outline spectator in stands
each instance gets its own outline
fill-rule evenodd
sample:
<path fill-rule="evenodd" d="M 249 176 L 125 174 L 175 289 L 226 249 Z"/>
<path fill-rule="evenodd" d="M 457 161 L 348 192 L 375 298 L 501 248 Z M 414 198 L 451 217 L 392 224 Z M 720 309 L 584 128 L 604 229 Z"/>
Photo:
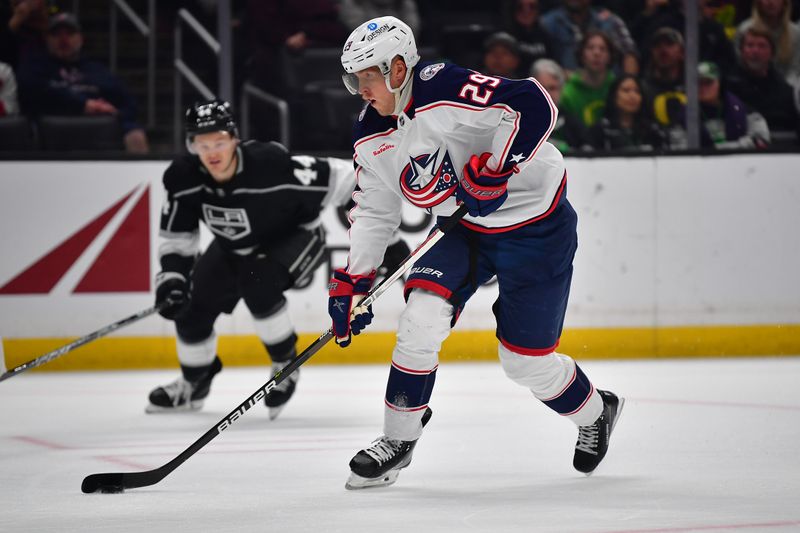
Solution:
<path fill-rule="evenodd" d="M 716 21 L 722 26 L 728 39 L 732 40 L 735 36 L 737 25 L 750 16 L 751 8 L 751 0 L 701 0 L 700 4 L 703 11 L 703 16 Z M 724 74 L 723 70 L 720 74 Z"/>
<path fill-rule="evenodd" d="M 339 8 L 336 0 L 306 0 L 302 2 L 291 2 L 284 0 L 248 0 L 245 10 L 244 20 L 247 36 L 246 40 L 251 54 L 248 71 L 250 79 L 258 86 L 272 93 L 284 98 L 289 96 L 290 89 L 287 85 L 283 71 L 282 53 L 299 54 L 308 48 L 317 47 L 331 47 L 340 48 L 347 34 L 346 29 L 339 19 Z"/>
<path fill-rule="evenodd" d="M 10 34 L 5 40 L 10 49 L 3 52 L 3 58 L 14 68 L 18 68 L 20 61 L 25 59 L 32 55 L 37 55 L 45 49 L 44 40 L 48 25 L 48 19 L 50 14 L 47 0 L 10 0 L 11 13 L 7 23 L 7 27 Z"/>
<path fill-rule="evenodd" d="M 624 74 L 614 80 L 609 90 L 603 116 L 588 132 L 588 141 L 595 150 L 651 151 L 661 149 L 665 144 L 662 130 L 654 123 L 644 102 L 641 84 L 637 77 L 628 74 Z"/>
<path fill-rule="evenodd" d="M 541 25 L 539 0 L 509 0 L 507 4 L 507 11 L 503 28 L 517 39 L 522 62 L 522 70 L 527 72 L 535 61 L 542 58 L 551 57 L 554 49 L 551 38 Z"/>
<path fill-rule="evenodd" d="M 634 74 L 638 73 L 638 53 L 634 42 L 626 25 L 622 19 L 606 9 L 595 9 L 591 7 L 591 0 L 563 0 L 563 7 L 555 9 L 543 15 L 542 24 L 546 31 L 551 35 L 555 49 L 555 59 L 568 71 L 574 71 L 579 67 L 576 52 L 579 44 L 584 38 L 588 31 L 593 30 L 601 31 L 608 35 L 613 44 L 614 48 L 622 54 L 622 71 Z"/>
<path fill-rule="evenodd" d="M 586 127 L 590 127 L 602 116 L 609 88 L 616 77 L 610 68 L 612 57 L 613 45 L 609 37 L 601 31 L 591 30 L 585 34 L 578 48 L 578 56 L 580 68 L 569 77 L 564 87 L 560 105 L 563 112 L 576 116 Z"/>
<path fill-rule="evenodd" d="M 17 84 L 13 70 L 9 64 L 0 62 L 0 117 L 16 115 L 19 111 L 19 106 L 17 98 Z"/>
<path fill-rule="evenodd" d="M 735 94 L 723 89 L 718 66 L 710 62 L 701 62 L 698 66 L 698 98 L 700 106 L 701 124 L 701 145 L 705 148 L 714 147 L 718 149 L 747 148 L 762 148 L 768 145 L 770 136 L 767 124 L 763 116 L 756 112 L 749 113 L 747 107 Z"/>
<path fill-rule="evenodd" d="M 489 75 L 515 79 L 523 77 L 520 69 L 521 59 L 518 42 L 514 37 L 505 32 L 498 32 L 489 36 L 484 43 L 484 54 L 482 72 Z"/>
<path fill-rule="evenodd" d="M 773 65 L 775 47 L 770 31 L 755 25 L 743 32 L 739 46 L 740 61 L 738 67 L 728 80 L 728 87 L 749 106 L 763 115 L 767 122 L 771 132 L 789 132 L 800 133 L 800 121 L 794 99 L 793 89 Z"/>
<path fill-rule="evenodd" d="M 681 110 L 686 103 L 686 97 L 684 83 L 684 44 L 682 35 L 676 30 L 670 27 L 664 27 L 656 31 L 650 40 L 650 47 L 649 61 L 642 85 L 645 93 L 646 104 L 657 122 L 662 126 L 666 127 L 676 122 Z M 679 148 L 677 141 L 672 141 L 669 145 L 673 148 Z M 685 140 L 685 136 L 680 137 Z"/>
<path fill-rule="evenodd" d="M 382 16 L 391 15 L 403 20 L 412 30 L 417 35 L 420 31 L 420 17 L 415 0 L 339 0 L 339 11 L 340 19 L 349 32 L 365 21 Z"/>
<path fill-rule="evenodd" d="M 737 29 L 736 42 L 740 49 L 742 35 L 746 30 L 754 26 L 759 26 L 768 30 L 774 44 L 773 62 L 776 69 L 787 81 L 796 88 L 800 87 L 800 25 L 791 21 L 792 6 L 790 0 L 754 0 L 752 8 L 752 16 L 741 23 Z"/>
<path fill-rule="evenodd" d="M 563 153 L 574 151 L 584 146 L 585 128 L 582 122 L 572 114 L 559 112 L 558 117 L 548 141 L 559 149 Z M 531 68 L 531 74 L 546 90 L 557 107 L 560 105 L 561 95 L 566 79 L 564 71 L 559 64 L 550 59 L 544 58 L 536 61 Z"/>
<path fill-rule="evenodd" d="M 28 58 L 21 64 L 19 74 L 20 96 L 23 111 L 29 116 L 54 115 L 113 115 L 118 116 L 123 133 L 123 141 L 127 151 L 140 154 L 147 153 L 149 149 L 146 134 L 136 120 L 136 103 L 122 82 L 100 63 L 87 59 L 82 55 L 83 37 L 80 26 L 73 14 L 63 12 L 51 17 L 46 37 L 47 54 Z"/>
<path fill-rule="evenodd" d="M 631 32 L 640 50 L 650 50 L 653 46 L 653 40 L 660 29 L 667 27 L 676 30 L 681 36 L 682 42 L 686 21 L 684 9 L 685 0 L 647 0 L 644 9 L 631 25 Z M 706 8 L 707 0 L 698 0 L 698 7 L 700 11 L 698 17 L 699 60 L 715 62 L 725 74 L 734 68 L 736 60 L 734 49 L 722 25 L 711 17 L 712 12 Z M 650 58 L 644 57 L 642 67 L 645 72 L 649 66 L 646 61 Z"/>

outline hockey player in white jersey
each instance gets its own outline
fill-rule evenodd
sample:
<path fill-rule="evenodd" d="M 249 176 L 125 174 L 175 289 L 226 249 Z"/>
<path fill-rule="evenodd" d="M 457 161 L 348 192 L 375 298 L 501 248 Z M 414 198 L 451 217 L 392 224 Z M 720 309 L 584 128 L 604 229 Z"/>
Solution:
<path fill-rule="evenodd" d="M 590 475 L 606 455 L 610 435 L 622 409 L 623 399 L 610 392 L 596 389 L 571 357 L 557 353 L 572 275 L 572 261 L 577 245 L 575 213 L 566 198 L 566 171 L 561 153 L 547 141 L 558 114 L 546 91 L 534 79 L 514 80 L 489 76 L 450 64 L 420 62 L 412 32 L 404 22 L 389 16 L 369 20 L 354 30 L 345 42 L 341 58 L 346 88 L 366 102 L 354 130 L 356 176 L 360 190 L 354 195 L 356 205 L 351 212 L 350 249 L 346 268 L 336 270 L 329 286 L 329 309 L 337 344 L 344 347 L 372 321 L 372 309 L 358 304 L 370 288 L 387 242 L 400 221 L 401 204 L 405 200 L 438 216 L 450 216 L 461 202 L 468 206 L 468 215 L 416 263 L 405 285 L 406 307 L 401 316 L 385 396 L 384 434 L 352 458 L 347 489 L 389 485 L 410 462 L 413 450 L 433 412 L 428 406 L 436 376 L 439 349 L 469 299 L 481 285 L 496 275 L 500 294 L 493 307 L 501 364 L 508 378 L 529 389 L 538 400 L 579 427 L 572 465 L 579 471 Z"/>

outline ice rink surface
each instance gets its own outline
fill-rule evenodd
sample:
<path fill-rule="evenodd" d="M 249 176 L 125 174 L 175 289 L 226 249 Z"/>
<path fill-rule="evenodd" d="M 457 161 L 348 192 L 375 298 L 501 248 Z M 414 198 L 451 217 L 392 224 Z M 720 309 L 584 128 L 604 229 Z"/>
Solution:
<path fill-rule="evenodd" d="M 148 470 L 162 465 L 186 448 L 269 379 L 264 368 L 227 368 L 219 375 L 203 410 L 192 414 L 145 415 L 144 408 L 150 388 L 174 379 L 176 371 L 92 373 L 28 373 L 0 383 L 0 532 L 225 532 L 579 532 L 800 531 L 800 358 L 641 361 L 585 361 L 581 365 L 598 387 L 612 389 L 627 399 L 606 460 L 590 478 L 575 472 L 570 464 L 577 430 L 504 376 L 498 363 L 442 364 L 431 404 L 434 415 L 415 451 L 414 461 L 391 487 L 358 491 L 344 490 L 350 456 L 380 434 L 387 366 L 303 366 L 297 395 L 276 421 L 270 422 L 265 407 L 257 406 L 157 485 L 116 494 L 81 494 L 80 483 L 89 473 Z"/>

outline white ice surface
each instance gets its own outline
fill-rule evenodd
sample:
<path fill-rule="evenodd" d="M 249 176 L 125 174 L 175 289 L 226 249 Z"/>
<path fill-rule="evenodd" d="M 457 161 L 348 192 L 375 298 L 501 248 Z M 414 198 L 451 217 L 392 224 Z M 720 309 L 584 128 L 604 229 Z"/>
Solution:
<path fill-rule="evenodd" d="M 359 491 L 344 490 L 350 456 L 380 433 L 387 366 L 303 366 L 298 394 L 275 422 L 269 422 L 266 409 L 258 405 L 160 483 L 120 494 L 81 494 L 80 482 L 89 473 L 147 470 L 161 466 L 191 444 L 267 380 L 266 368 L 227 368 L 218 376 L 204 410 L 193 414 L 146 415 L 143 409 L 151 387 L 174 379 L 176 372 L 28 373 L 0 383 L 0 532 L 209 532 L 561 532 L 800 531 L 800 358 L 762 358 L 657 361 L 585 362 L 581 365 L 597 386 L 618 392 L 628 399 L 605 462 L 590 478 L 579 474 L 570 467 L 576 429 L 533 399 L 531 394 L 506 379 L 498 363 L 441 365 L 431 405 L 435 413 L 417 448 L 413 463 L 392 487 Z"/>

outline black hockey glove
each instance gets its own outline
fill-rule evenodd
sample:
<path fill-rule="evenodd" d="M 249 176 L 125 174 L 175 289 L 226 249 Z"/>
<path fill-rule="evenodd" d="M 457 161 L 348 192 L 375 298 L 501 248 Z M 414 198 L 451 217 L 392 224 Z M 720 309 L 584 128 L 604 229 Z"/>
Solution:
<path fill-rule="evenodd" d="M 159 314 L 168 320 L 173 320 L 178 317 L 188 309 L 190 298 L 190 289 L 188 281 L 182 274 L 175 272 L 161 272 L 156 277 L 156 305 L 159 306 L 166 301 L 166 305 L 159 310 Z"/>

